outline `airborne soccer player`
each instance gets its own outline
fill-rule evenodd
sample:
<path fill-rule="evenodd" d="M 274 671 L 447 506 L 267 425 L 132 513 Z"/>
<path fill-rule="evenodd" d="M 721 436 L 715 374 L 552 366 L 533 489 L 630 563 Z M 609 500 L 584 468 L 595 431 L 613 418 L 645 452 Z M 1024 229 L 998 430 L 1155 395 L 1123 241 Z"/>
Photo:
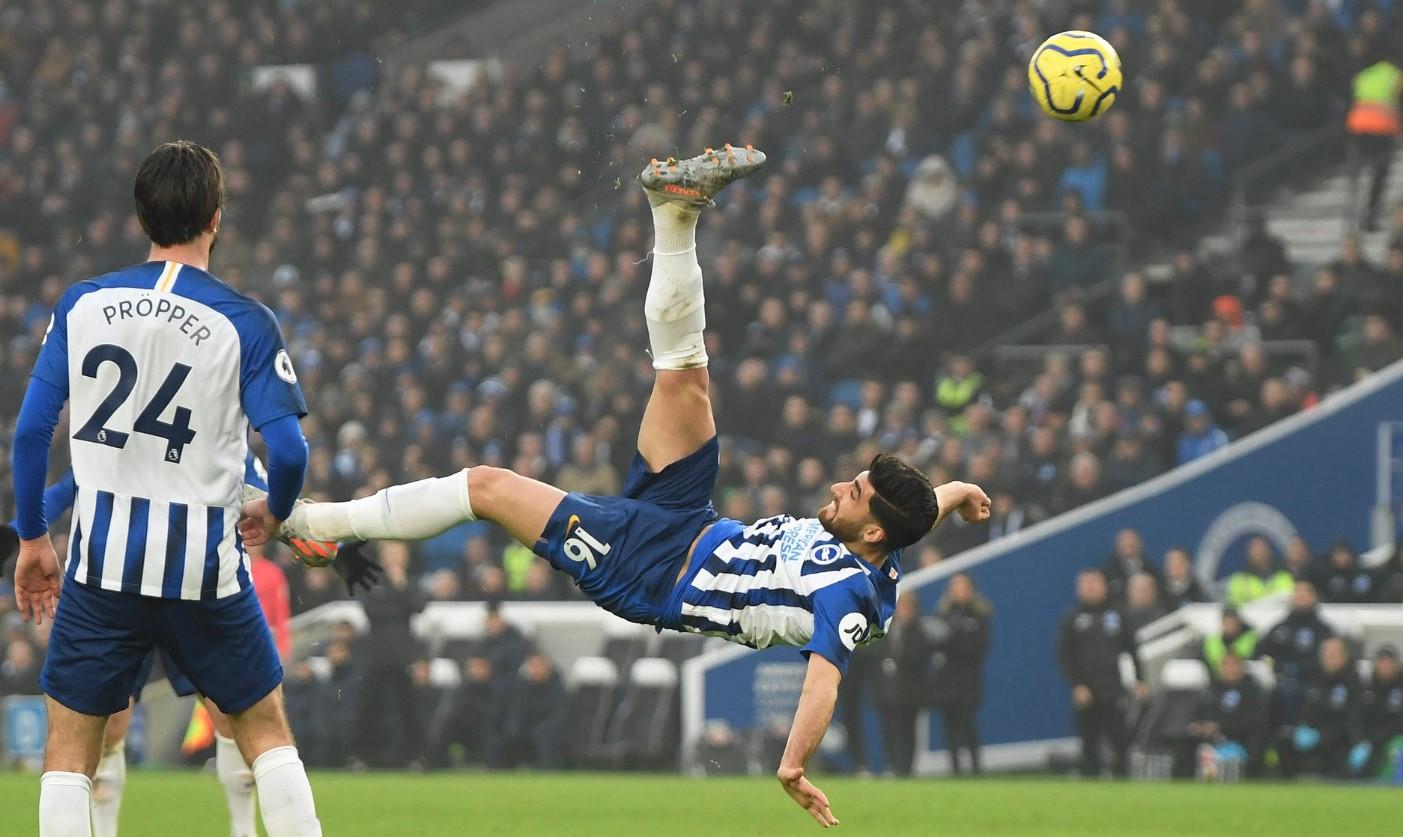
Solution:
<path fill-rule="evenodd" d="M 91 781 L 100 758 L 107 716 L 126 708 L 144 660 L 154 648 L 166 652 L 197 689 L 229 716 L 234 739 L 252 771 L 269 837 L 321 835 L 312 793 L 283 712 L 280 661 L 253 587 L 249 562 L 237 537 L 249 426 L 258 430 L 269 448 L 268 502 L 274 516 L 288 516 L 303 479 L 308 450 L 297 421 L 307 410 L 273 314 L 207 272 L 222 215 L 224 177 L 214 152 L 192 143 L 175 141 L 158 147 L 140 166 L 134 189 L 138 219 L 152 242 L 148 262 L 74 284 L 59 300 L 21 407 L 12 451 L 20 554 L 15 569 L 16 604 L 25 619 L 54 619 L 50 644 L 40 683 L 47 697 L 48 729 L 39 811 L 41 837 L 90 834 Z M 70 547 L 60 599 L 60 565 L 47 532 L 44 483 L 51 437 L 65 400 L 71 405 L 70 449 L 76 493 Z"/>
<path fill-rule="evenodd" d="M 798 645 L 809 660 L 805 683 L 778 776 L 786 792 L 824 827 L 837 824 L 826 797 L 803 772 L 830 723 L 840 679 L 855 647 L 882 636 L 896 607 L 901 549 L 919 540 L 951 510 L 972 521 L 987 518 L 990 500 L 977 486 L 955 482 L 933 488 L 921 473 L 889 455 L 876 456 L 867 470 L 831 487 L 832 500 L 812 518 L 773 517 L 748 524 L 719 518 L 711 502 L 719 467 L 718 442 L 709 398 L 702 273 L 696 256 L 695 229 L 700 212 L 724 186 L 761 168 L 765 159 L 761 151 L 727 148 L 691 159 L 652 164 L 639 176 L 650 202 L 655 225 L 654 262 L 644 305 L 656 376 L 638 435 L 637 452 L 621 497 L 575 495 L 504 469 L 479 466 L 447 477 L 387 488 L 370 497 L 345 503 L 299 503 L 283 528 L 287 535 L 325 540 L 428 538 L 466 520 L 491 520 L 573 579 L 582 591 L 604 608 L 630 621 L 725 638 L 757 649 L 776 644 Z M 278 525 L 262 501 L 246 504 L 240 528 L 250 546 L 264 542 Z"/>

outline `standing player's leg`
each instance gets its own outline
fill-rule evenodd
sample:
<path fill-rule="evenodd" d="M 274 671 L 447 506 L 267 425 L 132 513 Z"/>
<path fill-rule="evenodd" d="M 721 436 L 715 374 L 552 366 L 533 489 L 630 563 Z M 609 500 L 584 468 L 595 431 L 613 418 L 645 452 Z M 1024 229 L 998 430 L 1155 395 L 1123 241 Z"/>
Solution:
<path fill-rule="evenodd" d="M 69 708 L 51 697 L 46 697 L 47 733 L 40 799 L 40 837 L 65 837 L 90 834 L 91 829 L 92 777 L 99 761 L 107 715 L 87 715 Z"/>
<path fill-rule="evenodd" d="M 303 764 L 298 754 L 284 709 L 282 688 L 280 684 L 266 696 L 247 709 L 228 715 L 232 734 L 244 762 L 251 765 L 251 772 L 261 806 L 263 824 L 270 837 L 320 837 L 322 832 L 316 814 L 312 790 Z"/>
<path fill-rule="evenodd" d="M 229 718 L 232 735 L 245 762 L 250 765 L 260 804 L 264 829 L 270 837 L 318 837 L 322 834 L 311 786 L 296 748 L 283 706 L 282 687 L 283 672 L 269 626 L 251 586 L 233 595 L 209 600 L 160 600 L 156 620 L 156 642 L 199 693 L 213 702 Z"/>
<path fill-rule="evenodd" d="M 240 751 L 235 739 L 231 721 L 212 700 L 202 699 L 209 714 L 215 731 L 216 749 L 215 761 L 216 773 L 224 790 L 231 821 L 231 837 L 257 837 L 255 783 L 254 774 Z"/>
<path fill-rule="evenodd" d="M 696 251 L 695 232 L 700 213 L 724 186 L 759 169 L 765 162 L 763 153 L 751 149 L 737 150 L 728 146 L 685 161 L 652 162 L 639 176 L 651 206 L 655 232 L 652 268 L 644 308 L 656 375 L 653 389 L 639 429 L 637 449 L 652 471 L 657 472 L 697 450 L 717 434 L 709 396 L 708 358 L 704 342 L 705 314 L 703 279 Z"/>
<path fill-rule="evenodd" d="M 101 756 L 94 773 L 92 795 L 92 837 L 115 837 L 118 833 L 119 816 L 123 798 L 127 770 L 125 750 L 125 739 L 131 722 L 132 708 L 130 707 L 108 717 L 104 735 Z"/>

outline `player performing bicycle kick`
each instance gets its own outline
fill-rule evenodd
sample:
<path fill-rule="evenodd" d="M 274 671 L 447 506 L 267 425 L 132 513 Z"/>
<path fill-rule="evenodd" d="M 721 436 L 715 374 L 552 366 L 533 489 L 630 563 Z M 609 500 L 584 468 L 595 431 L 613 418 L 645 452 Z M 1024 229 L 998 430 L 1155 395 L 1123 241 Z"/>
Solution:
<path fill-rule="evenodd" d="M 831 485 L 831 501 L 810 518 L 778 516 L 747 523 L 719 517 L 711 502 L 719 467 L 718 440 L 709 396 L 702 273 L 696 256 L 695 229 L 700 213 L 726 185 L 763 167 L 763 152 L 727 146 L 684 161 L 652 162 L 638 178 L 650 201 L 655 227 L 654 261 L 644 306 L 656 376 L 639 431 L 636 453 L 620 497 L 577 495 L 502 468 L 476 466 L 446 477 L 389 487 L 370 497 L 341 503 L 299 502 L 282 526 L 260 499 L 246 504 L 240 530 L 247 546 L 258 546 L 278 536 L 323 541 L 427 539 L 465 521 L 491 520 L 576 582 L 581 591 L 602 607 L 626 619 L 660 628 L 717 636 L 758 649 L 777 644 L 798 646 L 807 659 L 806 679 L 777 777 L 788 794 L 824 827 L 838 824 L 826 796 L 803 773 L 832 719 L 839 684 L 854 648 L 884 636 L 898 596 L 900 550 L 920 540 L 952 510 L 971 522 L 988 518 L 990 500 L 978 486 L 955 481 L 934 488 L 920 471 L 885 453 L 850 480 Z"/>

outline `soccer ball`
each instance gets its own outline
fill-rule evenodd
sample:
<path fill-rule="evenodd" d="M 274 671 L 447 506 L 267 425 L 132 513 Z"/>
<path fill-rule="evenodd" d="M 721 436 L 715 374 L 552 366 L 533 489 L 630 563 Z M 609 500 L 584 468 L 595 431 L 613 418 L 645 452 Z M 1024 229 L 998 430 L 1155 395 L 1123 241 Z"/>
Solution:
<path fill-rule="evenodd" d="M 1032 97 L 1046 114 L 1060 120 L 1077 122 L 1092 119 L 1106 112 L 1118 96 L 1122 83 L 1121 61 L 1112 45 L 1095 33 L 1073 30 L 1059 33 L 1048 38 L 1035 50 L 1029 62 L 1028 75 Z"/>

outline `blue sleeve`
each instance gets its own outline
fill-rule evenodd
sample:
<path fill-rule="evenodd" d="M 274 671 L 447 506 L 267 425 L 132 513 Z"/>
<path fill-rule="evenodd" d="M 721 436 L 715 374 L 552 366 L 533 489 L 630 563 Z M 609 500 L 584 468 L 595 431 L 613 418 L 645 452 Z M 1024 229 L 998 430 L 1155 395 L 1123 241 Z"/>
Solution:
<path fill-rule="evenodd" d="M 842 582 L 821 589 L 814 594 L 813 605 L 814 627 L 812 639 L 800 649 L 806 660 L 811 653 L 816 653 L 833 664 L 844 675 L 855 648 L 871 635 L 871 627 L 864 599 L 852 585 Z"/>
<path fill-rule="evenodd" d="M 66 513 L 75 503 L 77 486 L 71 468 L 59 481 L 48 486 L 44 491 L 44 509 L 46 518 L 51 522 Z M 8 525 L 13 529 L 18 529 L 18 519 L 9 521 Z"/>
<path fill-rule="evenodd" d="M 67 316 L 75 300 L 82 294 L 75 285 L 62 296 L 53 314 L 31 376 L 45 382 L 58 389 L 65 400 L 69 394 L 67 324 Z"/>
<path fill-rule="evenodd" d="M 268 502 L 271 513 L 280 520 L 285 520 L 291 513 L 294 502 L 301 490 L 308 461 L 308 448 L 296 416 L 285 415 L 261 426 L 260 431 L 268 450 Z"/>
<path fill-rule="evenodd" d="M 283 417 L 301 417 L 307 415 L 307 407 L 275 318 L 269 309 L 257 305 L 248 316 L 240 316 L 236 321 L 241 347 L 240 397 L 242 407 L 252 426 L 262 432 L 264 425 Z"/>
<path fill-rule="evenodd" d="M 45 512 L 45 482 L 53 432 L 66 398 L 66 392 L 42 379 L 36 377 L 31 379 L 22 403 L 16 425 L 12 454 L 13 485 L 17 514 L 16 532 L 25 540 L 40 537 L 48 532 L 48 519 Z"/>

